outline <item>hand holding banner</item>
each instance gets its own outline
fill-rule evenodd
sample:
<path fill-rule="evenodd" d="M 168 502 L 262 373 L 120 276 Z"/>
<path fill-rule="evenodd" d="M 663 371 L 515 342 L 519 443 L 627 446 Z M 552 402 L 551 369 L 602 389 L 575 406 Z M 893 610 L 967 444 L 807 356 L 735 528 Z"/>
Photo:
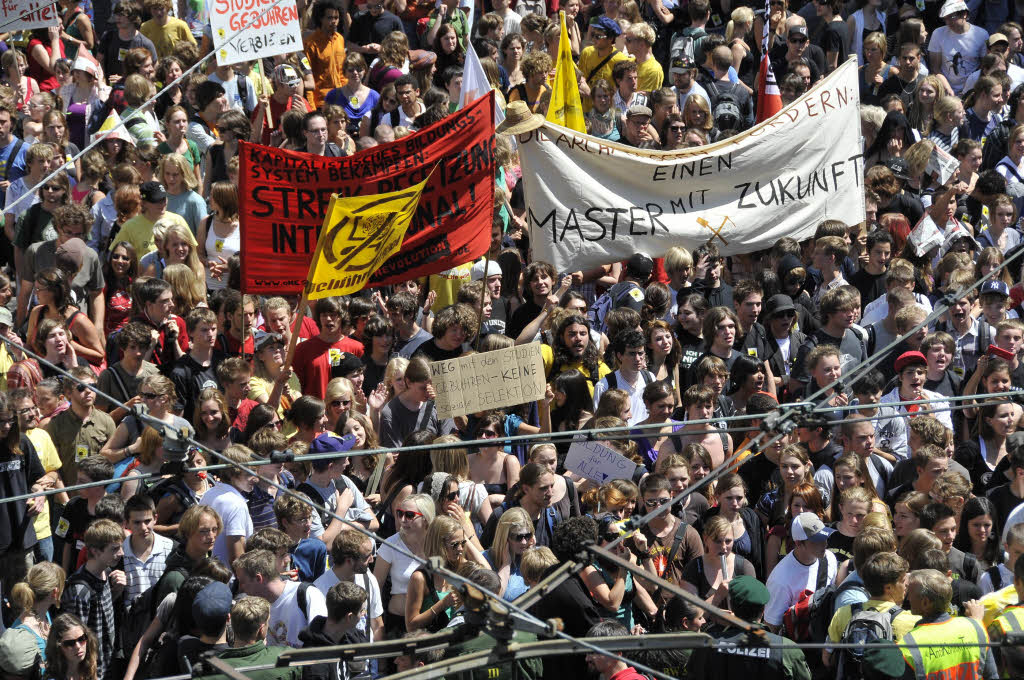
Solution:
<path fill-rule="evenodd" d="M 540 344 L 535 342 L 506 349 L 469 355 L 450 360 L 430 363 L 431 376 L 436 395 L 435 404 L 439 418 L 450 418 L 490 409 L 501 408 L 538 400 L 544 397 L 546 386 L 544 365 Z"/>

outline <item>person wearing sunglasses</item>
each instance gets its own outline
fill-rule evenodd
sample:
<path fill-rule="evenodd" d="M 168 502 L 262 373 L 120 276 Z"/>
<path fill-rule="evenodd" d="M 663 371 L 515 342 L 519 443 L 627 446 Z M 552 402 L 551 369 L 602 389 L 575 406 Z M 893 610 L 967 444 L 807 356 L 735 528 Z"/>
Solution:
<path fill-rule="evenodd" d="M 61 614 L 53 622 L 47 642 L 47 678 L 77 678 L 81 680 L 98 680 L 97 664 L 98 644 L 96 636 L 78 617 L 72 614 Z"/>
<path fill-rule="evenodd" d="M 797 311 L 792 299 L 788 295 L 777 294 L 772 296 L 765 302 L 763 316 L 768 338 L 768 363 L 775 378 L 777 390 L 782 390 L 787 381 L 796 358 L 796 350 L 805 342 L 806 337 L 796 325 Z M 780 398 L 785 399 L 786 393 L 779 393 Z"/>
<path fill-rule="evenodd" d="M 657 615 L 658 607 L 642 585 L 634 579 L 632 573 L 598 557 L 595 561 L 584 567 L 580 577 L 589 590 L 603 617 L 616 620 L 635 634 L 643 632 L 642 628 L 635 627 L 634 614 L 634 604 L 652 617 Z M 598 543 L 602 548 L 621 537 L 621 520 L 617 514 L 605 513 L 597 516 L 598 530 Z M 627 546 L 628 539 L 619 542 L 612 551 L 619 557 L 639 566 L 639 560 Z M 641 538 L 640 545 L 647 548 Z M 632 539 L 636 546 L 636 535 Z"/>
<path fill-rule="evenodd" d="M 168 377 L 158 374 L 148 376 L 142 380 L 138 392 L 142 402 L 148 409 L 148 415 L 175 428 L 193 428 L 188 421 L 172 412 L 177 399 L 174 385 Z M 137 455 L 140 447 L 139 436 L 143 428 L 142 422 L 132 415 L 122 420 L 113 435 L 99 453 L 115 464 L 130 456 Z"/>
<path fill-rule="evenodd" d="M 436 632 L 445 628 L 461 604 L 461 597 L 458 591 L 440 575 L 418 569 L 410 576 L 405 604 L 405 618 L 406 630 L 410 632 L 424 628 L 431 632 Z M 439 557 L 444 568 L 458 572 L 466 565 L 473 563 L 489 570 L 490 565 L 473 543 L 468 538 L 464 523 L 445 515 L 434 517 L 425 534 L 423 551 L 426 558 Z"/>
<path fill-rule="evenodd" d="M 659 509 L 663 509 L 631 539 L 642 564 L 649 572 L 674 583 L 680 583 L 683 569 L 688 562 L 701 553 L 700 536 L 690 524 L 682 521 L 670 511 L 670 503 L 673 493 L 669 479 L 663 472 L 647 475 L 641 482 L 641 502 L 639 511 L 641 515 L 646 515 Z M 662 604 L 672 597 L 671 593 L 657 591 L 655 595 L 655 601 Z"/>
<path fill-rule="evenodd" d="M 521 560 L 525 551 L 535 546 L 536 542 L 533 529 L 533 524 L 525 510 L 521 508 L 511 508 L 501 516 L 496 529 L 494 541 L 489 549 L 483 552 L 484 557 L 499 576 L 502 585 L 500 593 L 505 601 L 513 601 L 525 592 L 528 588 L 521 573 Z"/>
<path fill-rule="evenodd" d="M 411 575 L 419 568 L 420 563 L 406 555 L 410 552 L 419 557 L 424 557 L 424 543 L 428 526 L 435 518 L 435 504 L 430 495 L 413 493 L 402 500 L 394 511 L 398 532 L 385 540 L 378 551 L 374 569 L 374 576 L 382 592 L 389 574 L 391 578 L 391 593 L 384 615 L 385 630 L 389 639 L 400 637 L 406 632 L 406 599 Z"/>
<path fill-rule="evenodd" d="M 503 411 L 492 411 L 484 414 L 479 420 L 474 431 L 474 439 L 493 440 L 493 445 L 482 446 L 474 453 L 469 456 L 470 475 L 473 481 L 482 484 L 489 494 L 488 499 L 492 507 L 499 507 L 504 501 L 508 490 L 519 482 L 520 463 L 517 457 L 503 451 L 499 437 L 504 434 L 505 420 Z"/>

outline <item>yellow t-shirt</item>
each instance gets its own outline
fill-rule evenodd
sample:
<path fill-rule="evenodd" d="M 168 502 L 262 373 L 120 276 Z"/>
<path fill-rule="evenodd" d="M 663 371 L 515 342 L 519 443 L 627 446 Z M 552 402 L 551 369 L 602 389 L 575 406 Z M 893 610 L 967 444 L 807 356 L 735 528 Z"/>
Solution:
<path fill-rule="evenodd" d="M 38 457 L 45 472 L 50 472 L 62 468 L 62 463 L 58 453 L 48 433 L 43 428 L 35 428 L 26 432 L 27 437 L 35 448 Z M 43 539 L 51 536 L 49 505 L 44 503 L 42 512 L 36 515 L 33 523 L 37 539 Z"/>
<path fill-rule="evenodd" d="M 133 245 L 140 261 L 143 256 L 156 250 L 153 235 L 153 228 L 155 224 L 143 215 L 139 214 L 124 223 L 116 238 L 111 240 L 109 250 L 113 250 L 118 241 L 127 241 Z M 160 218 L 170 220 L 188 228 L 188 224 L 181 216 L 168 211 Z"/>
<path fill-rule="evenodd" d="M 174 17 L 169 17 L 166 25 L 160 26 L 154 18 L 142 24 L 139 31 L 153 43 L 159 57 L 162 58 L 174 54 L 174 44 L 179 41 L 185 41 L 195 45 L 196 41 L 191 31 L 185 22 Z"/>
<path fill-rule="evenodd" d="M 851 618 L 851 605 L 846 605 L 837 610 L 834 615 L 828 629 L 829 641 L 838 643 L 841 639 Z M 892 622 L 895 640 L 898 641 L 916 626 L 921 617 L 904 610 L 898 614 Z M 863 610 L 872 610 L 878 612 L 887 612 L 896 605 L 892 602 L 870 599 L 863 604 Z"/>
<path fill-rule="evenodd" d="M 554 359 L 552 348 L 548 345 L 542 344 L 541 349 L 545 370 L 545 375 L 551 376 L 552 378 L 560 372 L 571 369 L 576 369 L 585 375 L 587 374 L 583 367 L 581 362 L 559 366 L 557 371 L 553 372 L 552 367 Z M 588 380 L 587 385 L 591 395 L 593 397 L 594 384 L 606 376 L 613 372 L 602 360 L 598 365 L 598 375 L 594 381 Z"/>
<path fill-rule="evenodd" d="M 272 382 L 254 375 L 250 378 L 248 398 L 265 403 L 269 398 L 274 386 Z M 285 419 L 285 400 L 283 397 L 278 409 L 278 415 L 282 422 L 281 431 L 285 437 L 290 438 L 298 432 L 297 427 L 289 420 Z M 302 394 L 301 384 L 297 376 L 293 374 L 289 380 L 288 385 L 295 394 Z"/>
<path fill-rule="evenodd" d="M 15 362 L 8 352 L 6 344 L 0 343 L 0 391 L 5 392 L 7 391 L 7 375 L 8 371 Z"/>
<path fill-rule="evenodd" d="M 597 68 L 604 58 L 598 55 L 595 46 L 587 46 L 582 50 L 579 61 L 579 68 L 591 89 L 598 80 L 603 78 L 607 80 L 610 86 L 614 89 L 614 82 L 612 78 L 612 71 L 616 63 L 630 59 L 628 55 L 621 52 L 615 52 L 601 67 Z M 584 113 L 589 112 L 592 107 L 591 97 L 581 97 Z"/>
<path fill-rule="evenodd" d="M 644 92 L 651 92 L 662 87 L 664 80 L 664 72 L 657 59 L 651 57 L 638 65 L 638 81 L 637 90 Z"/>

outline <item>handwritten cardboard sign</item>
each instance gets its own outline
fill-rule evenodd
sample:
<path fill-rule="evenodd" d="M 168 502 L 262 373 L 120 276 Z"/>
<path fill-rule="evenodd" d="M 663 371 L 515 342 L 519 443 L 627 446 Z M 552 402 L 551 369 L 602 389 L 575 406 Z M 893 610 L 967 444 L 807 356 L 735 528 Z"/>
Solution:
<path fill-rule="evenodd" d="M 435 403 L 439 418 L 449 418 L 487 410 L 512 406 L 541 399 L 545 395 L 546 381 L 540 343 L 532 343 L 506 349 L 476 354 L 430 364 L 432 381 L 436 394 Z"/>
<path fill-rule="evenodd" d="M 295 0 L 286 0 L 274 6 L 274 0 L 214 0 L 210 18 L 217 63 L 222 66 L 299 51 L 303 49 L 300 23 Z"/>
<path fill-rule="evenodd" d="M 638 466 L 611 447 L 596 441 L 572 442 L 565 460 L 565 468 L 598 483 L 602 483 L 614 479 L 630 479 Z"/>
<path fill-rule="evenodd" d="M 0 22 L 3 26 L 3 32 L 12 32 L 60 25 L 60 20 L 55 3 L 50 0 L 0 0 Z"/>

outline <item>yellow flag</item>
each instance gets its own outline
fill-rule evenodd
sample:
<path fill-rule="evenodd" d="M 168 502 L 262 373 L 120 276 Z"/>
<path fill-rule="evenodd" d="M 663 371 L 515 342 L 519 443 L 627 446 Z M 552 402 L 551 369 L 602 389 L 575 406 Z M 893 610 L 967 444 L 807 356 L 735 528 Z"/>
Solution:
<path fill-rule="evenodd" d="M 342 197 L 334 195 L 331 200 L 307 277 L 307 299 L 311 301 L 327 297 L 349 294 L 363 289 L 370 278 L 388 258 L 399 250 L 409 225 L 414 215 L 422 192 L 430 176 L 422 182 L 402 191 L 368 196 Z"/>
<path fill-rule="evenodd" d="M 560 11 L 561 32 L 556 72 L 549 104 L 546 120 L 586 134 L 586 128 L 576 72 L 572 56 L 564 11 Z"/>

